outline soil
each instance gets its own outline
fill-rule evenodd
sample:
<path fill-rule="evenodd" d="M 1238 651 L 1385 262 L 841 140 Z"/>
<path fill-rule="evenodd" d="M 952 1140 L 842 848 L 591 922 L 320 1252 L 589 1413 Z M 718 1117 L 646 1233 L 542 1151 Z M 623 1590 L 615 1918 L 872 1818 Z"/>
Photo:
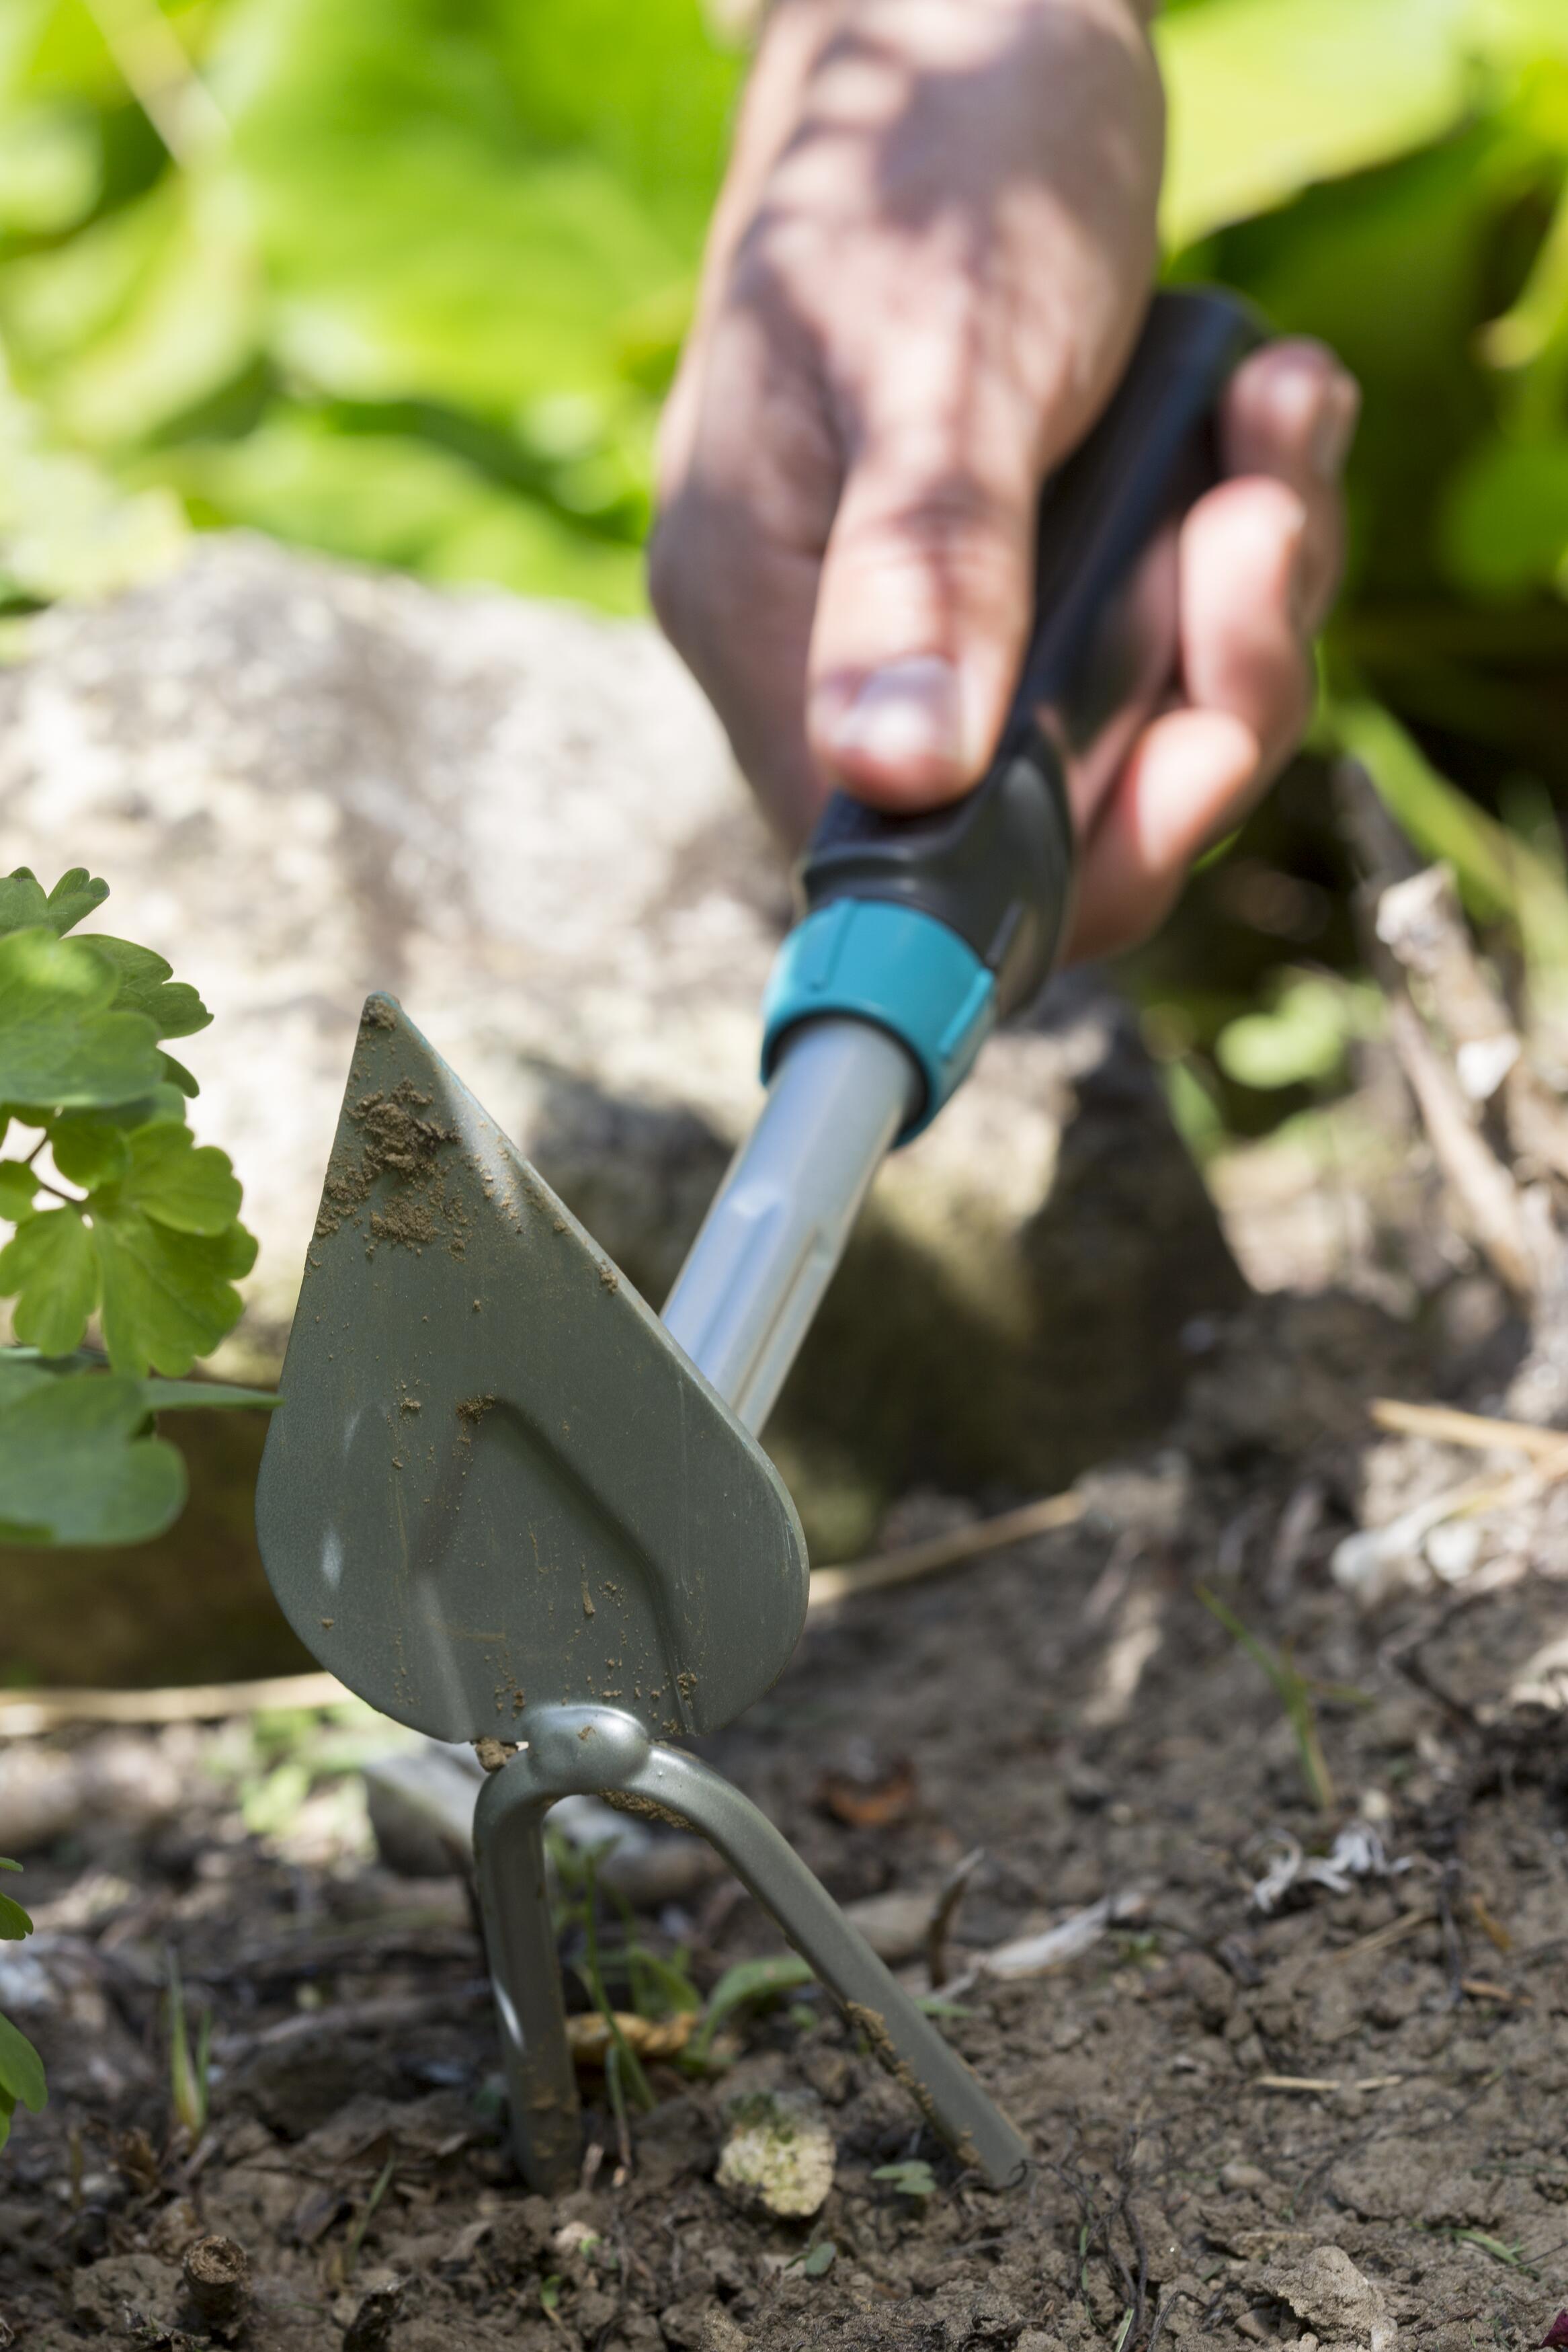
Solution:
<path fill-rule="evenodd" d="M 1512 1340 L 1498 1316 L 1463 1318 L 1465 1356 L 1354 1299 L 1272 1298 L 1200 1335 L 1187 1410 L 1162 1452 L 1090 1477 L 1078 1526 L 816 1618 L 781 1683 L 707 1751 L 760 1801 L 841 1901 L 905 1895 L 907 1980 L 925 1990 L 922 1930 L 959 1861 L 980 1848 L 945 1934 L 949 2033 L 1028 2136 L 1036 2158 L 1020 2188 L 992 2193 L 962 2173 L 826 1998 L 791 1993 L 747 2017 L 725 2073 L 698 2080 L 650 2058 L 653 2111 L 632 2117 L 629 2166 L 599 2075 L 587 2075 L 584 2185 L 554 2201 L 524 2193 L 502 2141 L 496 2042 L 466 1888 L 397 1878 L 369 1850 L 354 1780 L 325 1780 L 267 1826 L 237 1764 L 262 1735 L 237 1727 L 113 1736 L 121 1791 L 139 1741 L 142 1798 L 86 1810 L 26 1861 L 37 1937 L 5 1956 L 3 2000 L 44 2052 L 53 2093 L 43 2116 L 16 2118 L 0 2218 L 0 2312 L 19 2346 L 220 2341 L 183 2284 L 182 2257 L 204 2234 L 243 2248 L 251 2284 L 233 2340 L 257 2352 L 737 2348 L 1160 2352 L 1282 2342 L 1458 2351 L 1540 2343 L 1568 2282 L 1568 1732 L 1546 1698 L 1516 1696 L 1562 1624 L 1562 1495 L 1553 1487 L 1499 1534 L 1484 1572 L 1359 1608 L 1328 1570 L 1343 1536 L 1476 1465 L 1420 1440 L 1368 1440 L 1365 1397 L 1452 1391 L 1495 1405 Z M 837 2153 L 832 2189 L 814 2221 L 741 2212 L 714 2179 L 729 2104 L 772 2089 L 823 2110 Z M 638 1927 L 649 1950 L 685 1947 L 700 1986 L 782 1939 L 734 1884 L 721 1877 Z M 175 1954 L 189 2010 L 212 2011 L 211 2118 L 194 2146 L 172 2116 L 165 1987 Z M 1202 1599 L 1200 1587 L 1313 1688 L 1307 1713 L 1333 1788 L 1313 1797 L 1277 1685 Z M 987 1974 L 983 1956 L 1109 1897 L 1080 1957 L 1035 1977 Z M 1353 1820 L 1364 1834 L 1336 1887 L 1301 1873 L 1267 1913 L 1253 1890 L 1281 1856 L 1320 1860 Z M 890 1537 L 915 1537 L 975 1514 L 974 1500 L 923 1496 L 904 1505 Z M 90 1769 L 99 1734 L 37 1744 L 38 1770 L 64 1747 Z M 928 2195 L 876 2175 L 911 2159 L 930 2166 Z"/>

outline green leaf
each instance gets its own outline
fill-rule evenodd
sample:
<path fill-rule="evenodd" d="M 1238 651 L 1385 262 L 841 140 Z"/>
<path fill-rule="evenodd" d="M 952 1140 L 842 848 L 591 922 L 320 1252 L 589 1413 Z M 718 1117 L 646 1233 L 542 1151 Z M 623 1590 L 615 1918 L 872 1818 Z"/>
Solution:
<path fill-rule="evenodd" d="M 823 2240 L 814 2246 L 800 2260 L 799 2266 L 803 2275 L 814 2279 L 825 2276 L 831 2268 L 837 2257 L 837 2244 L 831 2240 Z"/>
<path fill-rule="evenodd" d="M 695 2062 L 705 2058 L 723 2021 L 738 2008 L 815 1980 L 814 1969 L 799 1955 L 792 1953 L 757 1958 L 735 1964 L 725 1971 L 711 1991 L 703 2021 L 688 2047 L 688 2053 Z"/>
<path fill-rule="evenodd" d="M 19 2103 L 34 2114 L 40 2113 L 47 2102 L 47 2087 L 42 2063 L 33 2044 L 10 2021 L 0 2015 L 0 2086 L 14 2103 Z"/>
<path fill-rule="evenodd" d="M 79 1213 L 73 1207 L 63 1207 L 29 1217 L 0 1255 L 0 1296 L 16 1296 L 15 1327 L 18 1339 L 47 1355 L 65 1355 L 78 1345 L 98 1297 L 99 1272 L 91 1238 Z"/>
<path fill-rule="evenodd" d="M 38 1190 L 38 1180 L 31 1168 L 20 1160 L 0 1160 L 0 1216 L 16 1223 L 32 1214 L 32 1204 Z"/>
<path fill-rule="evenodd" d="M 143 1433 L 148 1418 L 148 1403 L 140 1381 L 91 1371 L 51 1378 L 0 1408 L 0 1517 L 20 1527 L 45 1529 L 47 1541 L 78 1546 L 136 1542 L 161 1532 L 178 1516 L 187 1490 L 183 1465 L 175 1447 Z"/>
<path fill-rule="evenodd" d="M 104 1115 L 117 1127 L 128 1133 L 133 1129 L 154 1124 L 180 1125 L 185 1121 L 187 1095 L 177 1083 L 162 1080 L 150 1092 L 125 1103 L 107 1108 Z M 160 1053 L 158 1057 L 161 1069 L 172 1058 Z"/>
<path fill-rule="evenodd" d="M 1312 183 L 1355 172 L 1426 145 L 1460 121 L 1471 95 L 1469 7 L 1448 0 L 1207 0 L 1207 5 L 1176 11 L 1156 26 L 1155 37 L 1168 95 L 1169 137 L 1161 219 L 1170 244 L 1181 247 L 1226 223 L 1281 204 Z"/>
<path fill-rule="evenodd" d="M 1371 1000 L 1342 982 L 1319 973 L 1288 975 L 1272 1009 L 1246 1014 L 1226 1024 L 1216 1040 L 1215 1054 L 1221 1068 L 1239 1084 L 1262 1090 L 1322 1083 L 1338 1076 L 1350 1043 L 1366 1033 L 1375 1013 Z"/>
<path fill-rule="evenodd" d="M 90 1191 L 122 1178 L 131 1163 L 125 1131 L 115 1122 L 90 1113 L 68 1114 L 51 1124 L 48 1141 L 57 1170 L 67 1181 Z"/>
<path fill-rule="evenodd" d="M 1389 811 L 1424 856 L 1450 864 L 1468 909 L 1483 921 L 1513 912 L 1515 899 L 1514 868 L 1530 853 L 1455 785 L 1434 770 L 1410 735 L 1385 708 L 1369 700 L 1335 700 L 1329 712 L 1329 725 L 1345 749 L 1364 763 Z"/>
<path fill-rule="evenodd" d="M 0 1893 L 0 1941 L 20 1941 L 33 1932 L 33 1923 L 30 1916 L 21 1905 L 9 1895 Z"/>
<path fill-rule="evenodd" d="M 207 1380 L 166 1380 L 153 1376 L 143 1380 L 142 1389 L 149 1406 L 154 1412 L 202 1409 L 276 1409 L 283 1402 L 278 1392 Z"/>
<path fill-rule="evenodd" d="M 48 898 L 30 868 L 19 867 L 0 880 L 0 933 L 48 925 Z"/>
<path fill-rule="evenodd" d="M 873 2169 L 871 2178 L 875 2181 L 885 2182 L 896 2188 L 900 2193 L 918 2200 L 927 2200 L 936 2194 L 937 2187 L 936 2177 L 929 2163 L 918 2158 L 886 2164 Z"/>
<path fill-rule="evenodd" d="M 160 1224 L 182 1234 L 214 1237 L 225 1234 L 238 1215 L 243 1192 L 227 1155 L 215 1146 L 197 1147 L 188 1128 L 161 1120 L 131 1130 L 127 1139 L 130 1166 L 123 1179 L 93 1200 L 94 1214 L 116 1215 L 139 1210 Z"/>
<path fill-rule="evenodd" d="M 68 931 L 109 896 L 108 883 L 91 877 L 85 867 L 70 868 L 47 896 L 30 868 L 19 867 L 0 880 L 0 934 L 46 925 L 59 935 Z"/>
<path fill-rule="evenodd" d="M 1568 595 L 1568 433 L 1521 440 L 1491 436 L 1477 448 L 1451 483 L 1439 521 L 1439 549 L 1448 573 L 1457 583 L 1487 597 L 1517 597 L 1543 586 Z"/>
<path fill-rule="evenodd" d="M 29 1348 L 0 1348 L 0 1411 L 31 1391 L 47 1384 L 58 1375 L 39 1360 L 37 1351 Z"/>
<path fill-rule="evenodd" d="M 158 1082 L 159 1062 L 153 1024 L 139 1013 L 109 1009 L 116 987 L 114 971 L 86 941 L 62 940 L 47 929 L 26 929 L 0 937 L 0 1097 L 14 1105 L 81 1108 L 126 1102 L 150 1090 Z"/>
<path fill-rule="evenodd" d="M 102 1291 L 101 1318 L 106 1345 L 115 1370 L 143 1375 L 150 1368 L 172 1376 L 183 1376 L 199 1356 L 208 1353 L 237 1321 L 243 1303 L 232 1283 L 250 1270 L 257 1250 L 254 1238 L 237 1223 L 214 1237 L 181 1232 L 154 1222 L 141 1208 L 100 1206 L 94 1201 L 93 1237 L 99 1255 Z"/>
<path fill-rule="evenodd" d="M 190 1070 L 172 1055 L 162 1052 L 160 1058 L 167 1083 L 187 1099 L 193 1099 L 198 1097 L 201 1091 L 199 1083 Z"/>
<path fill-rule="evenodd" d="M 153 1021 L 159 1039 L 187 1036 L 209 1026 L 213 1018 L 193 986 L 171 980 L 172 966 L 156 952 L 108 934 L 95 932 L 88 936 L 90 946 L 106 955 L 118 972 L 119 985 L 113 1001 L 116 1007 L 142 1013 Z"/>

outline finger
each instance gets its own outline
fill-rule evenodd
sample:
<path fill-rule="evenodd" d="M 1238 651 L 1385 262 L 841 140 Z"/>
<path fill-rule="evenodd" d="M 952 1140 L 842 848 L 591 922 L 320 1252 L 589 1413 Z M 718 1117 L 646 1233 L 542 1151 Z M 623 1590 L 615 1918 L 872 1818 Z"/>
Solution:
<path fill-rule="evenodd" d="M 1296 337 L 1267 346 L 1242 363 L 1228 391 L 1221 413 L 1221 451 L 1225 470 L 1230 476 L 1267 475 L 1284 482 L 1302 501 L 1305 518 L 1301 556 L 1302 614 L 1309 630 L 1322 625 L 1337 585 L 1344 551 L 1340 481 L 1359 417 L 1360 387 L 1325 344 Z"/>
<path fill-rule="evenodd" d="M 967 418 L 932 385 L 924 398 L 917 381 L 904 413 L 880 419 L 855 450 L 826 550 L 810 651 L 809 734 L 827 772 L 866 799 L 889 807 L 930 805 L 959 793 L 981 769 L 1002 721 L 1009 686 L 1020 658 L 1030 598 L 1030 537 L 1038 477 L 1033 460 L 1034 421 L 996 386 L 975 388 L 975 406 L 993 409 L 988 425 Z M 902 352 L 899 369 L 921 366 L 921 356 Z M 929 353 L 934 380 L 949 354 Z"/>
<path fill-rule="evenodd" d="M 661 625 L 719 714 L 740 765 L 786 847 L 793 850 L 810 830 L 822 786 L 805 739 L 805 679 L 820 565 L 842 471 L 836 443 L 809 363 L 779 324 L 742 313 L 717 323 L 700 369 L 686 373 L 684 404 L 674 412 L 666 445 L 662 509 L 650 547 L 649 588 Z"/>
<path fill-rule="evenodd" d="M 1145 730 L 1086 841 L 1071 953 L 1075 958 L 1109 952 L 1155 928 L 1176 896 L 1191 861 L 1208 843 L 1239 821 L 1296 741 L 1312 707 L 1315 681 L 1301 618 L 1301 567 L 1306 519 L 1302 502 L 1281 482 L 1253 477 L 1224 484 L 1197 503 L 1183 528 L 1180 550 L 1183 670 L 1190 707 L 1166 713 Z"/>
<path fill-rule="evenodd" d="M 1231 829 L 1254 796 L 1261 769 L 1261 746 L 1244 720 L 1226 711 L 1181 709 L 1159 717 L 1145 730 L 1124 769 L 1113 800 L 1084 852 L 1066 960 L 1073 962 L 1108 955 L 1145 937 L 1163 921 L 1179 894 L 1194 857 L 1214 838 Z"/>
<path fill-rule="evenodd" d="M 972 269 L 954 268 L 949 257 L 901 296 L 844 402 L 845 479 L 826 547 L 810 659 L 809 738 L 825 774 L 865 799 L 889 808 L 929 806 L 959 794 L 980 773 L 999 733 L 1022 652 L 1031 603 L 1034 525 L 1040 478 L 1088 426 L 1119 373 L 1139 319 L 1134 277 L 1067 311 L 1055 299 L 1023 331 Z M 1066 284 L 1087 273 L 1068 250 L 1058 273 Z"/>
<path fill-rule="evenodd" d="M 1186 700 L 1198 709 L 1230 712 L 1249 727 L 1260 748 L 1260 762 L 1270 772 L 1287 755 L 1310 714 L 1314 686 L 1304 613 L 1303 567 L 1307 518 L 1304 503 L 1281 481 L 1254 475 L 1223 484 L 1197 502 L 1184 524 L 1180 545 L 1181 661 Z"/>

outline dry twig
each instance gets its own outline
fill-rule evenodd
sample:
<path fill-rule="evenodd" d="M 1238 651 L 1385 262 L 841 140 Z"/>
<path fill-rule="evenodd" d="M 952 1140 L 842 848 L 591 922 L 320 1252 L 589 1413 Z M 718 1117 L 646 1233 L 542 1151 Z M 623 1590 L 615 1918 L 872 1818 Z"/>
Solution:
<path fill-rule="evenodd" d="M 31 1737 L 75 1724 L 97 1723 L 149 1727 L 182 1723 L 221 1720 L 276 1709 L 315 1709 L 353 1699 L 354 1695 L 330 1673 L 319 1672 L 234 1682 L 123 1691 L 66 1687 L 0 1694 L 0 1738 Z M 951 1533 L 848 1564 L 820 1570 L 812 1575 L 808 1603 L 809 1613 L 860 1594 L 910 1583 L 998 1549 L 1078 1522 L 1086 1507 L 1082 1496 L 1069 1491 L 967 1526 Z"/>
<path fill-rule="evenodd" d="M 1378 1427 L 1393 1433 L 1416 1436 L 1456 1446 L 1479 1450 L 1511 1450 L 1526 1454 L 1556 1475 L 1568 1474 L 1568 1433 L 1514 1420 L 1478 1415 L 1454 1408 L 1377 1397 L 1369 1402 L 1369 1415 Z"/>

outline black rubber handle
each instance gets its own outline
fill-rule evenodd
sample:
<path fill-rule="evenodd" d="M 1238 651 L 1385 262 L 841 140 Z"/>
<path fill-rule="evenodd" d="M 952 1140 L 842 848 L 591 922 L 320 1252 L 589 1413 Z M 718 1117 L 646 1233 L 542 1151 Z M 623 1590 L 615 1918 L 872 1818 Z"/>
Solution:
<path fill-rule="evenodd" d="M 1206 289 L 1157 294 L 1126 373 L 1092 432 L 1044 487 L 1040 506 L 1035 615 L 1019 688 L 993 762 L 980 783 L 958 803 L 917 816 L 886 816 L 840 791 L 831 798 L 796 873 L 802 914 L 842 898 L 891 900 L 928 913 L 959 934 L 996 975 L 1000 1015 L 1032 999 L 1054 965 L 1070 915 L 1075 856 L 1068 780 L 1081 767 L 1112 772 L 1178 673 L 1176 535 L 1181 516 L 1218 476 L 1215 417 L 1218 397 L 1239 360 L 1261 339 L 1257 317 L 1235 296 Z"/>

